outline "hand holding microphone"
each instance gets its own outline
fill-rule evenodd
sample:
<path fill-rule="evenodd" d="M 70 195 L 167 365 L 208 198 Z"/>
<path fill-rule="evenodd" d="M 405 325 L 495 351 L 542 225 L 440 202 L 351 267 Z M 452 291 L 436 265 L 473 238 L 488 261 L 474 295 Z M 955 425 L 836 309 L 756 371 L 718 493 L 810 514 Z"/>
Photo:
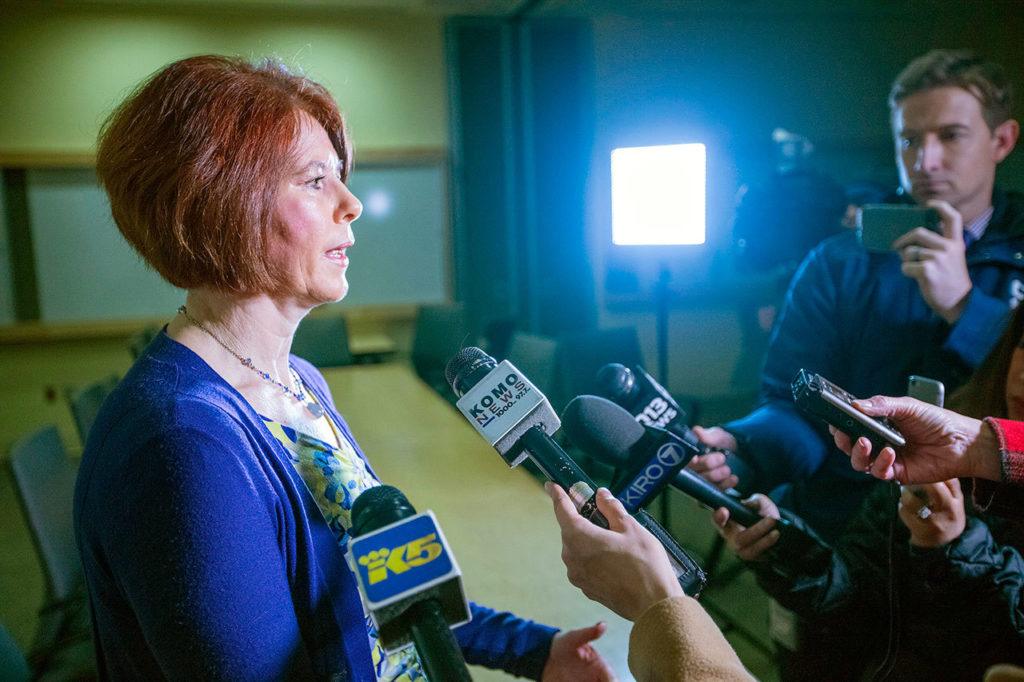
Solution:
<path fill-rule="evenodd" d="M 759 518 L 753 521 L 749 517 L 745 520 L 733 521 L 729 509 L 724 507 L 715 510 L 712 517 L 719 533 L 737 556 L 744 561 L 760 561 L 770 558 L 767 554 L 778 543 L 780 536 L 779 524 L 780 516 L 778 508 L 770 498 L 761 494 L 756 494 L 742 503 Z"/>
<path fill-rule="evenodd" d="M 555 515 L 561 530 L 563 544 L 562 559 L 566 566 L 568 579 L 589 598 L 604 605 L 622 617 L 634 621 L 651 605 L 663 599 L 683 594 L 664 549 L 655 537 L 646 531 L 605 488 L 597 492 L 597 506 L 609 522 L 609 529 L 599 529 L 578 516 L 568 496 L 557 486 L 549 483 L 545 486 L 553 502 Z"/>

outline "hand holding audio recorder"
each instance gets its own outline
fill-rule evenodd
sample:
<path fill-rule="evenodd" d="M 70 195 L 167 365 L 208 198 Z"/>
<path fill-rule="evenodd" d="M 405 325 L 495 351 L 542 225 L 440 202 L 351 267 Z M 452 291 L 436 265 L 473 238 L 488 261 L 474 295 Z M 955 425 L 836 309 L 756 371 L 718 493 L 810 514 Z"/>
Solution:
<path fill-rule="evenodd" d="M 792 384 L 793 397 L 798 408 L 806 414 L 835 427 L 849 435 L 854 443 L 860 437 L 866 437 L 872 445 L 872 451 L 877 453 L 887 446 L 895 448 L 906 446 L 906 441 L 895 425 L 885 418 L 869 416 L 855 407 L 853 403 L 857 398 L 820 375 L 801 369 Z"/>

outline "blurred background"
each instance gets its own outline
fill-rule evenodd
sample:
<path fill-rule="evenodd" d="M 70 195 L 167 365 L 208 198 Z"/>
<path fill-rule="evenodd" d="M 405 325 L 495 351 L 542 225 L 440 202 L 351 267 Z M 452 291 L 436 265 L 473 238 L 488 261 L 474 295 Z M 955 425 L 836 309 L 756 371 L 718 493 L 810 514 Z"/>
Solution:
<path fill-rule="evenodd" d="M 357 154 L 351 186 L 366 208 L 356 226 L 348 299 L 313 314 L 325 327 L 338 318 L 348 345 L 336 359 L 311 329 L 304 354 L 325 353 L 321 366 L 406 363 L 437 389 L 443 360 L 462 343 L 479 343 L 520 363 L 556 404 L 585 389 L 588 367 L 568 366 L 594 348 L 591 365 L 621 357 L 664 369 L 670 391 L 685 398 L 693 419 L 710 424 L 741 414 L 755 401 L 759 367 L 775 312 L 796 263 L 818 239 L 840 230 L 847 205 L 879 200 L 897 186 L 886 99 L 891 80 L 911 59 L 933 48 L 971 48 L 1004 65 L 1018 90 L 1024 82 L 1024 16 L 1019 1 L 767 0 L 38 0 L 0 4 L 0 456 L 38 428 L 54 424 L 71 459 L 82 449 L 74 399 L 79 391 L 125 371 L 147 337 L 173 315 L 183 296 L 143 266 L 115 229 L 92 167 L 96 135 L 108 112 L 142 79 L 173 60 L 201 53 L 278 57 L 328 87 L 346 115 Z M 706 239 L 698 246 L 624 247 L 611 244 L 611 152 L 614 148 L 699 142 L 706 146 Z M 0 495 L 0 615 L 22 649 L 29 649 L 38 627 L 33 615 L 49 588 L 5 469 Z M 1003 186 L 1024 189 L 1024 157 L 1017 151 L 1000 169 Z M 668 353 L 659 353 L 656 295 L 662 292 Z M 756 645 L 744 657 L 759 675 L 772 675 Z M 762 612 L 755 609 L 746 627 L 764 642 Z M 741 582 L 732 598 L 739 611 L 754 588 Z M 703 548 L 707 523 L 687 537 Z"/>

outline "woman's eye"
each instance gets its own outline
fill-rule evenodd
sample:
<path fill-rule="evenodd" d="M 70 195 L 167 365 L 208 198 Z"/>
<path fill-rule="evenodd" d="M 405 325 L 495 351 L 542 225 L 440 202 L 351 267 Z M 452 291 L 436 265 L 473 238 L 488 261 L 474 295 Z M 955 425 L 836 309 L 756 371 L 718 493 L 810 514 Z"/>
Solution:
<path fill-rule="evenodd" d="M 319 176 L 310 180 L 306 184 L 314 189 L 318 190 L 323 188 L 323 182 L 326 176 Z"/>

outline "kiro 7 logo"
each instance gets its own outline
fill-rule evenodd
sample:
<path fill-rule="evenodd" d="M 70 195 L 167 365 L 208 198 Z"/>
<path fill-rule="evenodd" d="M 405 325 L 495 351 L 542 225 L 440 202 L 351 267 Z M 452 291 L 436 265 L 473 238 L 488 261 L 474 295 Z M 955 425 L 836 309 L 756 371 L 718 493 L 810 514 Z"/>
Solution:
<path fill-rule="evenodd" d="M 508 374 L 504 379 L 500 380 L 469 409 L 470 416 L 481 426 L 485 426 L 496 418 L 506 413 L 517 401 L 530 392 L 530 387 L 514 372 Z"/>
<path fill-rule="evenodd" d="M 430 534 L 400 546 L 392 548 L 386 547 L 366 553 L 358 558 L 358 563 L 367 568 L 369 584 L 374 585 L 387 579 L 390 572 L 397 575 L 404 573 L 410 569 L 424 565 L 438 558 L 443 552 L 443 547 L 437 540 L 437 533 Z"/>
<path fill-rule="evenodd" d="M 667 401 L 660 397 L 655 397 L 644 409 L 641 413 L 637 414 L 635 418 L 639 423 L 649 426 L 663 428 L 677 416 L 677 411 L 669 405 Z"/>
<path fill-rule="evenodd" d="M 626 489 L 625 502 L 631 505 L 641 503 L 659 483 L 685 460 L 687 456 L 686 450 L 677 443 L 670 442 L 661 446 L 658 450 L 655 458 L 637 475 Z"/>

